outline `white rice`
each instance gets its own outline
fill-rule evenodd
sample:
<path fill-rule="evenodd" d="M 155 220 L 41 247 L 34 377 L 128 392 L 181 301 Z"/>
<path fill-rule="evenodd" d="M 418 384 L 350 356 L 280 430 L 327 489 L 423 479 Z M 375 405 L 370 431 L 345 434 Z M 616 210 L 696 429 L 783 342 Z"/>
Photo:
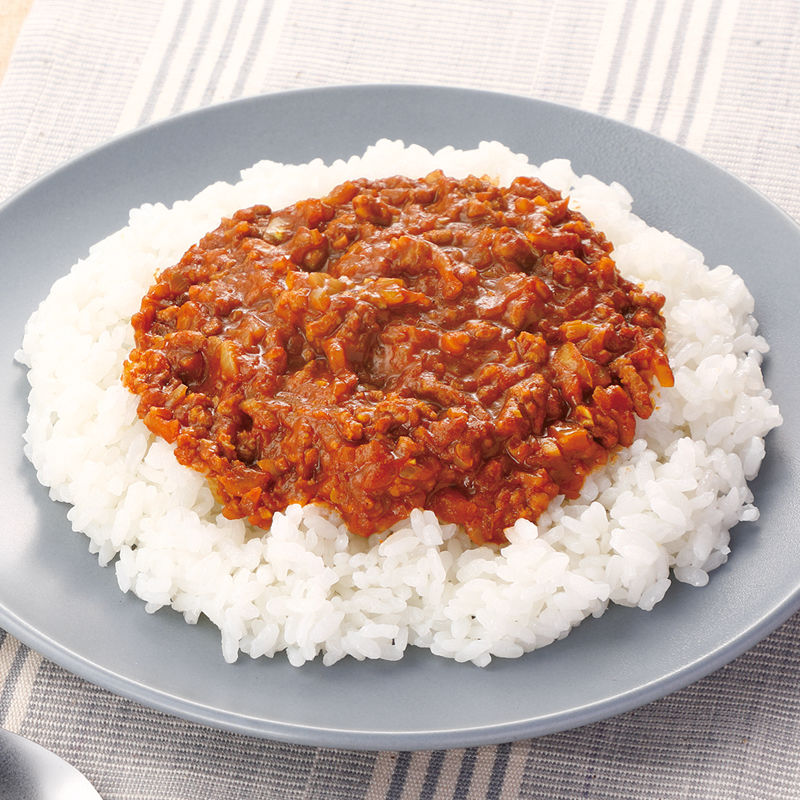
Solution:
<path fill-rule="evenodd" d="M 282 165 L 266 160 L 245 171 L 237 185 L 218 183 L 172 208 L 149 204 L 131 212 L 129 226 L 100 242 L 59 282 L 29 321 L 19 359 L 30 367 L 30 409 L 25 451 L 53 499 L 71 504 L 68 515 L 74 530 L 85 533 L 103 565 L 114 561 L 120 588 L 142 597 L 149 612 L 171 605 L 192 624 L 203 614 L 221 629 L 223 657 L 232 663 L 242 651 L 254 657 L 285 652 L 295 666 L 322 654 L 325 665 L 345 657 L 399 659 L 410 643 L 442 656 L 486 666 L 493 656 L 514 657 L 562 638 L 587 615 L 600 616 L 610 602 L 652 610 L 674 578 L 700 587 L 727 558 L 730 527 L 759 516 L 746 482 L 756 475 L 764 455 L 764 436 L 782 420 L 763 382 L 760 364 L 768 345 L 756 332 L 752 298 L 742 280 L 724 265 L 709 270 L 698 250 L 630 214 L 631 198 L 623 187 L 573 173 L 567 160 L 555 160 L 536 168 L 495 141 L 468 152 L 446 148 L 433 155 L 421 147 L 383 140 L 360 156 L 331 164 Z M 518 520 L 504 548 L 476 547 L 453 525 L 440 525 L 431 512 L 416 511 L 389 533 L 361 540 L 319 508 L 292 506 L 276 517 L 269 533 L 221 517 L 203 478 L 175 461 L 170 446 L 150 434 L 136 416 L 137 401 L 120 383 L 121 365 L 134 344 L 129 321 L 157 272 L 172 264 L 224 215 L 259 202 L 279 208 L 306 197 L 321 195 L 346 178 L 426 174 L 437 167 L 455 177 L 490 174 L 505 185 L 518 175 L 536 175 L 559 190 L 615 243 L 615 258 L 622 274 L 666 295 L 668 353 L 675 376 L 675 388 L 661 390 L 656 412 L 638 425 L 636 442 L 588 479 L 578 501 L 556 498 L 537 524 Z"/>

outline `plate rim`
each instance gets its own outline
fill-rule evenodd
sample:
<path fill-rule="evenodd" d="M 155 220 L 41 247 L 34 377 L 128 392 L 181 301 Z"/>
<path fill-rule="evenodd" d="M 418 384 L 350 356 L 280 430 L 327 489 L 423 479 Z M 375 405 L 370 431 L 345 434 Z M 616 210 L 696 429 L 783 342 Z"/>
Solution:
<path fill-rule="evenodd" d="M 491 744 L 538 736 L 574 728 L 626 712 L 685 687 L 713 672 L 748 650 L 774 630 L 800 608 L 800 587 L 799 583 L 793 593 L 785 598 L 770 614 L 746 627 L 733 642 L 712 651 L 698 662 L 688 664 L 670 676 L 578 708 L 513 722 L 445 730 L 362 732 L 344 729 L 294 724 L 244 715 L 186 700 L 99 666 L 44 635 L 0 602 L 0 626 L 24 643 L 74 674 L 106 689 L 152 708 L 216 728 L 300 744 L 370 750 L 405 749 L 428 749 L 432 747 L 455 747 Z M 551 109 L 626 129 L 678 152 L 681 158 L 690 157 L 751 193 L 799 233 L 800 227 L 791 216 L 759 191 L 703 156 L 634 126 L 570 106 L 511 93 L 413 83 L 385 84 L 378 83 L 311 87 L 239 98 L 188 111 L 115 136 L 54 167 L 21 188 L 0 204 L 0 215 L 59 175 L 75 169 L 130 140 L 156 135 L 159 130 L 235 106 L 259 105 L 276 98 L 337 92 L 398 90 L 431 93 L 447 92 L 503 98 Z"/>

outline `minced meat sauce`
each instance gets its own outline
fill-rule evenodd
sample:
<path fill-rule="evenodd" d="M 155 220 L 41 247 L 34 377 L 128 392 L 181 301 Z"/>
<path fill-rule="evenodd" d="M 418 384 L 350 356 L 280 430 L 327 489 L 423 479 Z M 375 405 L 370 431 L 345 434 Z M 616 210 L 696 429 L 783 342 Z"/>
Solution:
<path fill-rule="evenodd" d="M 462 524 L 475 542 L 505 542 L 504 529 L 520 517 L 535 520 L 558 493 L 577 497 L 586 475 L 634 437 L 635 417 L 651 415 L 653 380 L 671 386 L 672 376 L 664 350 L 663 297 L 625 280 L 616 271 L 609 242 L 553 190 L 534 178 L 517 178 L 507 189 L 474 177 L 456 181 L 436 171 L 425 178 L 347 181 L 321 199 L 308 199 L 273 213 L 266 205 L 238 211 L 158 277 L 133 319 L 136 345 L 124 367 L 124 383 L 140 397 L 139 414 L 152 432 L 175 444 L 178 461 L 206 475 L 226 516 L 269 528 L 273 513 L 293 503 L 319 503 L 337 510 L 352 532 L 365 536 L 385 529 L 417 507 L 432 509 L 442 521 Z"/>

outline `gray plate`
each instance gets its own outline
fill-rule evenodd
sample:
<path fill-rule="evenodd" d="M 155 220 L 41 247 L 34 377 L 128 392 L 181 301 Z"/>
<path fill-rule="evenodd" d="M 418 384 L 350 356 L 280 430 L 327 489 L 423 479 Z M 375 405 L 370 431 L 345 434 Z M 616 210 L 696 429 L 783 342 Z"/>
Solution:
<path fill-rule="evenodd" d="M 191 113 L 122 137 L 70 163 L 28 187 L 0 210 L 3 279 L 0 408 L 4 419 L 0 465 L 6 523 L 0 541 L 0 625 L 49 658 L 90 681 L 158 709 L 221 728 L 307 744 L 372 749 L 444 748 L 508 741 L 574 727 L 625 711 L 685 686 L 744 652 L 800 607 L 800 548 L 796 547 L 798 466 L 796 355 L 800 230 L 788 217 L 736 179 L 690 153 L 630 127 L 564 107 L 504 95 L 429 87 L 362 86 L 312 90 L 253 98 Z M 400 663 L 360 663 L 348 659 L 327 669 L 316 663 L 293 669 L 284 658 L 224 664 L 216 631 L 209 623 L 190 628 L 171 609 L 147 616 L 140 601 L 117 590 L 113 569 L 99 569 L 82 535 L 71 533 L 64 506 L 50 501 L 21 452 L 27 391 L 24 370 L 11 362 L 26 319 L 54 281 L 97 240 L 126 224 L 128 209 L 144 202 L 184 199 L 216 179 L 235 180 L 239 170 L 262 158 L 291 161 L 348 156 L 385 135 L 436 147 L 448 144 L 470 148 L 483 139 L 497 139 L 539 161 L 558 156 L 571 158 L 577 171 L 624 183 L 636 199 L 634 210 L 651 224 L 670 230 L 704 251 L 710 263 L 729 263 L 745 278 L 756 297 L 757 315 L 772 346 L 765 372 L 787 422 L 768 438 L 768 457 L 754 486 L 762 520 L 735 528 L 733 556 L 703 590 L 676 585 L 652 613 L 614 607 L 601 620 L 589 620 L 564 640 L 520 659 L 495 662 L 485 669 L 453 663 L 412 648 Z"/>

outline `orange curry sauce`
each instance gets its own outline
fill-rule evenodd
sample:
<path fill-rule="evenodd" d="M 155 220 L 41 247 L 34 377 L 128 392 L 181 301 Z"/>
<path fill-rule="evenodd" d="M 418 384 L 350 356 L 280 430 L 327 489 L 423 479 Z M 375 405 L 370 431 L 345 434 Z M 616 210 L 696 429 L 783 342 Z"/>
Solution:
<path fill-rule="evenodd" d="M 266 205 L 238 211 L 158 277 L 133 319 L 136 345 L 124 367 L 124 383 L 140 397 L 139 414 L 151 431 L 176 445 L 177 460 L 206 475 L 226 515 L 268 528 L 273 514 L 293 503 L 318 502 L 337 510 L 352 532 L 365 536 L 385 529 L 417 507 L 432 509 L 442 521 L 461 523 L 475 542 L 505 542 L 504 529 L 520 517 L 535 520 L 559 492 L 576 498 L 587 474 L 634 438 L 635 418 L 651 415 L 653 381 L 672 386 L 672 375 L 664 350 L 663 298 L 620 277 L 610 256 L 611 244 L 553 190 L 534 178 L 518 178 L 507 189 L 474 177 L 456 181 L 437 171 L 422 179 L 349 180 L 321 199 L 309 199 L 273 213 Z"/>

